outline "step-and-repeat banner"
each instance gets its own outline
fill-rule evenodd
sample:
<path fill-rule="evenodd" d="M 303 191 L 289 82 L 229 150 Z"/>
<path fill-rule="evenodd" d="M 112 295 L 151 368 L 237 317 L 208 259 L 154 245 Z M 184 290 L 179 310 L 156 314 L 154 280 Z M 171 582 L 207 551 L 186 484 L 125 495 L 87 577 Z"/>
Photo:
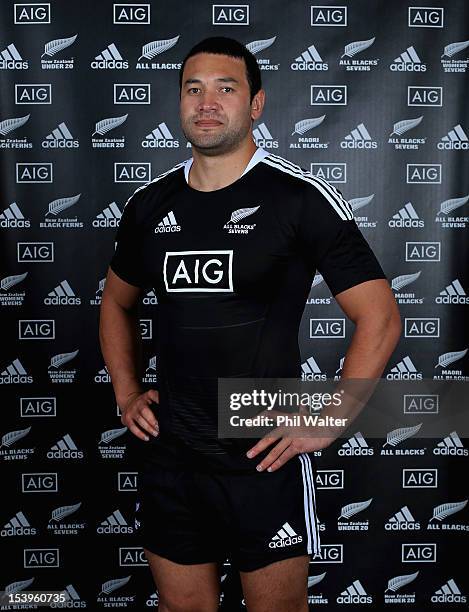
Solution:
<path fill-rule="evenodd" d="M 99 304 L 123 206 L 134 190 L 192 154 L 178 126 L 178 68 L 191 46 L 208 35 L 234 36 L 256 54 L 267 93 L 267 106 L 253 133 L 259 145 L 332 182 L 352 204 L 356 221 L 383 265 L 401 309 L 405 329 L 382 377 L 389 380 L 468 380 L 469 374 L 467 228 L 469 222 L 468 117 L 469 4 L 463 0 L 417 3 L 358 0 L 314 5 L 302 0 L 259 0 L 238 5 L 180 0 L 122 3 L 81 1 L 0 4 L 0 224 L 2 251 L 0 276 L 1 348 L 0 356 L 2 501 L 0 518 L 2 553 L 0 588 L 14 597 L 16 608 L 32 606 L 21 593 L 65 589 L 68 601 L 54 606 L 95 610 L 111 606 L 139 610 L 157 606 L 158 594 L 138 540 L 134 518 L 138 469 L 132 457 L 132 435 L 123 427 L 97 339 Z M 415 429 L 405 427 L 385 440 L 367 439 L 359 430 L 318 454 L 315 473 L 322 544 L 321 554 L 311 559 L 308 592 L 311 608 L 387 609 L 406 602 L 414 610 L 449 609 L 465 603 L 469 593 L 467 570 L 458 558 L 469 529 L 466 438 L 451 427 L 437 439 L 414 437 Z M 315 275 L 300 328 L 304 378 L 310 380 L 338 377 L 354 327 L 331 297 L 321 275 Z M 153 346 L 158 307 L 153 290 L 142 297 L 141 319 L 146 389 L 156 385 L 157 355 Z M 220 577 L 223 609 L 245 610 L 238 578 L 227 559 Z M 423 433 L 426 415 L 438 411 L 438 396 L 417 393 L 403 404 L 403 413 L 420 414 Z"/>

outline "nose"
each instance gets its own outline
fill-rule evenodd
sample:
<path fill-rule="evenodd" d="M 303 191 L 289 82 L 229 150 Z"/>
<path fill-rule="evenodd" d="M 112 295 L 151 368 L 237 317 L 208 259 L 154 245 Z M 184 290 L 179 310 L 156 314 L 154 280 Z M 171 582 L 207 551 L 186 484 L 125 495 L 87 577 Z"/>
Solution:
<path fill-rule="evenodd" d="M 198 108 L 199 112 L 211 112 L 219 110 L 219 105 L 216 92 L 205 91 L 200 98 Z"/>

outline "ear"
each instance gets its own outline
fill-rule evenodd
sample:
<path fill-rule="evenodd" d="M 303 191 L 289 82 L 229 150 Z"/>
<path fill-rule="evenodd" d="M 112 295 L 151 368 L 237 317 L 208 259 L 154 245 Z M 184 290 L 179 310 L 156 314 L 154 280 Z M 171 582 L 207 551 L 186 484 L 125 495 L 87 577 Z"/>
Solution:
<path fill-rule="evenodd" d="M 251 103 L 251 119 L 255 121 L 259 118 L 262 113 L 264 107 L 265 101 L 265 91 L 261 88 L 254 97 Z"/>

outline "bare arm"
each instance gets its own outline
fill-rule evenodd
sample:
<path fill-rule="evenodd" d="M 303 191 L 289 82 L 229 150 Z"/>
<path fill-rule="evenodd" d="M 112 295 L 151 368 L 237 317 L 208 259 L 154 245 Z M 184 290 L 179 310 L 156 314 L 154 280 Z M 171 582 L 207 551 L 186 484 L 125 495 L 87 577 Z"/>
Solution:
<path fill-rule="evenodd" d="M 156 390 L 143 391 L 141 384 L 142 350 L 138 319 L 138 305 L 141 289 L 123 281 L 109 268 L 101 302 L 99 332 L 101 350 L 111 378 L 117 402 L 122 412 L 122 422 L 138 437 L 142 439 L 148 439 L 143 433 L 140 428 L 144 429 L 150 433 L 154 432 L 157 425 L 153 412 L 147 407 L 152 401 L 158 402 L 158 394 Z"/>
<path fill-rule="evenodd" d="M 347 351 L 342 372 L 341 378 L 380 378 L 383 371 L 399 339 L 402 328 L 400 314 L 393 293 L 386 279 L 377 279 L 362 283 L 340 293 L 334 297 L 348 318 L 354 322 L 356 327 Z"/>

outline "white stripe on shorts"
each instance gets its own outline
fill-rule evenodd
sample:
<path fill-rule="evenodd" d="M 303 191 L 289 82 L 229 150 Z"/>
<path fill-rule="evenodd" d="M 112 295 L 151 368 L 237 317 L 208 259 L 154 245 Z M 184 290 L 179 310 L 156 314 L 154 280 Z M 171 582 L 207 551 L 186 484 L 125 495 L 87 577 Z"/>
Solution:
<path fill-rule="evenodd" d="M 308 554 L 316 554 L 320 552 L 320 539 L 318 527 L 318 521 L 316 509 L 315 490 L 311 462 L 310 458 L 307 453 L 300 453 L 298 456 L 301 463 L 303 482 L 304 506 L 307 537 Z"/>

